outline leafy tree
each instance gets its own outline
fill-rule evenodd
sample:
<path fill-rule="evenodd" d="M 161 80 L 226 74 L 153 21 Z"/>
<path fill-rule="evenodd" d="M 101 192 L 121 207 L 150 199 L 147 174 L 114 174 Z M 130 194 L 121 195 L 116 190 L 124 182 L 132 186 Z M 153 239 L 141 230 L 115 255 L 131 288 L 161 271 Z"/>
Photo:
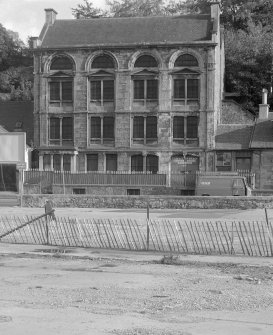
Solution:
<path fill-rule="evenodd" d="M 6 30 L 0 23 L 0 92 L 10 94 L 11 99 L 18 100 L 32 100 L 33 69 L 32 64 L 32 56 L 30 53 L 30 49 L 26 47 L 20 39 L 18 33 Z"/>
<path fill-rule="evenodd" d="M 107 4 L 110 8 L 110 13 L 115 17 L 123 17 L 146 16 L 153 16 L 166 15 L 167 13 L 165 4 L 165 0 L 137 0 L 139 1 L 131 0 L 107 0 Z"/>
<path fill-rule="evenodd" d="M 93 3 L 88 0 L 84 0 L 84 4 L 78 4 L 76 8 L 72 8 L 72 13 L 74 17 L 78 19 L 82 18 L 86 18 L 86 19 L 90 18 L 94 18 L 102 16 L 108 16 L 106 12 L 99 8 L 94 7 Z"/>
<path fill-rule="evenodd" d="M 273 37 L 273 33 L 268 32 L 267 28 L 262 26 L 261 24 L 257 25 L 250 23 L 247 31 L 241 30 L 225 30 L 225 37 L 226 63 L 226 91 L 238 91 L 241 95 L 241 103 L 248 109 L 255 112 L 259 103 L 261 103 L 261 94 L 262 88 L 266 88 L 270 89 L 272 78 L 272 69 L 273 49 L 272 45 Z"/>

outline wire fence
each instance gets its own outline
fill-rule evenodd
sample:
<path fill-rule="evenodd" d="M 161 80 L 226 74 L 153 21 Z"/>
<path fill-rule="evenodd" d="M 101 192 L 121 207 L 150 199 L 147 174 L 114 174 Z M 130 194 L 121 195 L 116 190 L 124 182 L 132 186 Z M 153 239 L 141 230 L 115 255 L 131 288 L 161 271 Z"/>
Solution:
<path fill-rule="evenodd" d="M 273 256 L 273 227 L 271 221 L 230 221 L 177 219 L 179 220 L 144 220 L 122 219 L 115 220 L 111 219 L 82 219 L 58 217 L 52 221 L 48 216 L 44 215 L 37 218 L 27 216 L 23 217 L 14 217 L 0 216 L 0 242 L 7 243 L 18 243 L 72 247 L 102 248 L 132 250 L 140 251 L 145 250 L 191 254 L 219 254 L 261 256 Z"/>

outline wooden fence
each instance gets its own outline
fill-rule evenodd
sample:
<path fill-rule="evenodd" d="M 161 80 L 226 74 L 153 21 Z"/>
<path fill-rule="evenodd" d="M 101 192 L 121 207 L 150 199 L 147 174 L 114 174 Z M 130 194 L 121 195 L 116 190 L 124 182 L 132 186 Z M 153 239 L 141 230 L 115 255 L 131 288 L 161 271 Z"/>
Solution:
<path fill-rule="evenodd" d="M 117 220 L 107 219 L 77 219 L 60 217 L 53 221 L 44 216 L 38 218 L 28 217 L 0 217 L 0 242 L 33 244 L 72 247 L 106 248 L 130 250 L 149 250 L 174 253 L 197 254 L 224 254 L 258 256 L 273 256 L 273 227 L 271 222 L 227 221 L 181 219 L 177 220 L 141 220 L 121 219 Z"/>

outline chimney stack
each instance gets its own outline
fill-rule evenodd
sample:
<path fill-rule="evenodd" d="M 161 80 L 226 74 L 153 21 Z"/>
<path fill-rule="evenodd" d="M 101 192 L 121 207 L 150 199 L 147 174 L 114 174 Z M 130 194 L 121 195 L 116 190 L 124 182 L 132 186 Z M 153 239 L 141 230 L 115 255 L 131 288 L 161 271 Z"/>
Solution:
<path fill-rule="evenodd" d="M 56 15 L 58 14 L 54 9 L 50 8 L 46 9 L 45 8 L 46 18 L 46 24 L 49 25 L 53 25 L 56 19 Z"/>
<path fill-rule="evenodd" d="M 263 119 L 264 120 L 268 119 L 269 115 L 269 105 L 267 103 L 268 90 L 264 88 L 262 91 L 262 104 L 259 104 L 259 119 Z"/>

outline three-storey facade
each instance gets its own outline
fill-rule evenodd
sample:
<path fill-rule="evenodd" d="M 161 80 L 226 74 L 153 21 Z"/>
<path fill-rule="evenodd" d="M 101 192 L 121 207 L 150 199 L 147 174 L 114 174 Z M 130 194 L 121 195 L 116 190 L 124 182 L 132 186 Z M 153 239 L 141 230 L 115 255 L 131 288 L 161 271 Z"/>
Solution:
<path fill-rule="evenodd" d="M 63 171 L 136 171 L 180 173 L 185 169 L 189 171 L 214 169 L 215 134 L 220 114 L 223 89 L 224 63 L 224 53 L 219 20 L 219 3 L 211 3 L 211 15 L 191 15 L 168 17 L 116 18 L 105 18 L 70 20 L 58 20 L 54 9 L 46 9 L 46 21 L 39 38 L 33 38 L 35 88 L 34 125 L 34 144 L 39 152 L 39 169 L 49 169 Z"/>

